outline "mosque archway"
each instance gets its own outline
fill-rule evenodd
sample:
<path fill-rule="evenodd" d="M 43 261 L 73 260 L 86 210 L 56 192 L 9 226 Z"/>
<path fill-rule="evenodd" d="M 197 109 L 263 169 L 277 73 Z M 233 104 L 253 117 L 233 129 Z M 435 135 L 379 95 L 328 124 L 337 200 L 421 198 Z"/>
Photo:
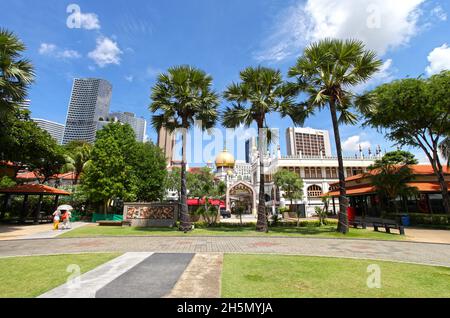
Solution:
<path fill-rule="evenodd" d="M 230 187 L 227 191 L 227 210 L 231 211 L 235 208 L 240 207 L 244 209 L 244 214 L 250 214 L 257 215 L 256 192 L 251 184 L 243 181 L 240 181 Z"/>

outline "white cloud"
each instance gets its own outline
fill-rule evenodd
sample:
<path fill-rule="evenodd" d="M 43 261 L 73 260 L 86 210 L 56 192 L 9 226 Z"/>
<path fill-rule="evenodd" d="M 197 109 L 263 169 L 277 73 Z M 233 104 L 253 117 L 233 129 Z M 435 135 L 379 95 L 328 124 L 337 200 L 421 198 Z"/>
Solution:
<path fill-rule="evenodd" d="M 432 75 L 438 73 L 443 70 L 447 70 L 450 69 L 450 48 L 447 44 L 443 44 L 443 45 L 434 49 L 429 53 L 428 58 L 429 64 L 426 68 L 426 71 L 428 75 Z"/>
<path fill-rule="evenodd" d="M 84 29 L 91 30 L 100 29 L 100 22 L 97 15 L 93 13 L 86 13 L 76 12 L 78 13 L 74 13 L 74 19 L 79 22 L 79 26 Z"/>
<path fill-rule="evenodd" d="M 367 149 L 371 147 L 371 143 L 368 141 L 361 141 L 361 136 L 357 135 L 353 136 L 352 136 L 345 140 L 342 144 L 342 150 L 350 152 L 359 151 L 360 147 L 363 150 Z"/>
<path fill-rule="evenodd" d="M 47 43 L 41 43 L 39 50 L 39 54 L 43 55 L 50 56 L 62 59 L 71 59 L 80 58 L 81 54 L 78 52 L 74 50 L 70 50 L 66 49 L 62 50 L 58 48 L 55 44 Z"/>
<path fill-rule="evenodd" d="M 420 5 L 426 0 L 399 0 L 395 1 L 375 0 L 307 0 L 307 3 L 301 2 L 286 9 L 277 18 L 277 22 L 271 34 L 263 44 L 263 49 L 255 54 L 255 58 L 260 61 L 280 61 L 292 56 L 298 56 L 304 46 L 311 42 L 326 38 L 355 38 L 364 41 L 369 49 L 375 50 L 378 54 L 383 55 L 389 50 L 407 44 L 420 29 L 419 20 L 421 13 Z"/>
<path fill-rule="evenodd" d="M 437 18 L 442 21 L 446 21 L 447 19 L 447 14 L 443 8 L 439 5 L 438 5 L 432 9 L 431 14 L 433 16 Z"/>
<path fill-rule="evenodd" d="M 48 55 L 53 54 L 56 50 L 56 45 L 48 43 L 41 43 L 39 50 L 39 54 L 44 55 Z"/>
<path fill-rule="evenodd" d="M 121 60 L 119 56 L 123 53 L 118 46 L 118 44 L 112 40 L 106 37 L 98 37 L 97 40 L 97 45 L 94 51 L 91 52 L 87 55 L 100 67 L 104 67 L 110 64 L 114 64 L 119 65 Z"/>
<path fill-rule="evenodd" d="M 125 80 L 131 83 L 132 81 L 133 83 L 134 77 L 133 75 L 127 75 L 126 77 L 125 75 Z"/>

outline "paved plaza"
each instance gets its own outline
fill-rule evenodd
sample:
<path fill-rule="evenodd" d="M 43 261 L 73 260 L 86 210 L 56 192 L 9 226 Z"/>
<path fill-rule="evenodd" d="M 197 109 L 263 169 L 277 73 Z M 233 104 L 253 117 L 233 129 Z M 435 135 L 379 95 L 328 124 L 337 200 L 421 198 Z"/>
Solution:
<path fill-rule="evenodd" d="M 450 245 L 446 244 L 419 243 L 413 242 L 365 240 L 313 238 L 252 237 L 104 237 L 100 238 L 84 238 L 16 240 L 0 242 L 0 257 L 76 253 L 116 252 L 191 253 L 233 253 L 282 254 L 316 256 L 340 257 L 385 260 L 433 265 L 450 266 Z"/>

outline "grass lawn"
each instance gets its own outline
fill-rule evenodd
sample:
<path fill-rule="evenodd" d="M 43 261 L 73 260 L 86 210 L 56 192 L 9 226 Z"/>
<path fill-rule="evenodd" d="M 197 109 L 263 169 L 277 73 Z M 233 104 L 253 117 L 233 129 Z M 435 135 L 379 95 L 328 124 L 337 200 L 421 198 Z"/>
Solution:
<path fill-rule="evenodd" d="M 336 231 L 336 226 L 310 227 L 275 227 L 271 228 L 269 233 L 260 233 L 256 232 L 254 227 L 228 227 L 206 228 L 198 228 L 191 232 L 185 234 L 174 228 L 146 228 L 124 227 L 103 227 L 95 225 L 88 225 L 63 234 L 59 237 L 66 238 L 83 237 L 120 236 L 263 236 L 312 237 L 335 238 L 360 238 L 390 240 L 401 240 L 405 237 L 397 234 L 391 234 L 376 232 L 372 230 L 355 229 L 351 228 L 349 234 L 344 236 Z"/>
<path fill-rule="evenodd" d="M 17 257 L 0 259 L 0 298 L 26 298 L 35 297 L 60 285 L 66 282 L 67 278 L 73 273 L 66 272 L 68 265 L 75 264 L 79 265 L 82 273 L 89 271 L 98 266 L 120 255 L 116 253 L 107 253 L 103 254 L 84 254 L 70 255 Z"/>
<path fill-rule="evenodd" d="M 378 261 L 315 257 L 295 256 L 257 255 L 238 255 L 226 254 L 224 258 L 222 277 L 222 297 L 253 298 L 267 297 L 272 298 L 279 297 L 283 298 L 342 297 L 355 297 L 359 298 L 376 297 L 450 297 L 450 268 L 418 265 Z M 381 269 L 381 289 L 369 289 L 366 282 L 370 274 L 366 272 L 369 264 L 378 264 Z"/>

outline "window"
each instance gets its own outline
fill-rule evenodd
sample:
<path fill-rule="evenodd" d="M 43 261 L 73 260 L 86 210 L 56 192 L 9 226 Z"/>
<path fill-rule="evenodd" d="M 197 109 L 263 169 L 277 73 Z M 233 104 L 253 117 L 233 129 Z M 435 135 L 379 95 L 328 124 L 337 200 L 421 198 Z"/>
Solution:
<path fill-rule="evenodd" d="M 332 168 L 331 173 L 332 171 L 332 177 L 333 179 L 337 179 L 338 178 L 337 173 L 337 168 Z"/>
<path fill-rule="evenodd" d="M 311 177 L 312 179 L 316 179 L 317 177 L 316 172 L 316 168 L 310 168 Z"/>
<path fill-rule="evenodd" d="M 305 179 L 309 179 L 311 177 L 310 174 L 310 169 L 309 168 L 305 168 Z"/>
<path fill-rule="evenodd" d="M 315 198 L 322 196 L 323 192 L 321 187 L 317 185 L 313 185 L 309 187 L 308 187 L 307 191 L 308 195 L 308 197 Z"/>
<path fill-rule="evenodd" d="M 331 168 L 326 168 L 326 178 L 329 179 L 331 178 Z"/>

